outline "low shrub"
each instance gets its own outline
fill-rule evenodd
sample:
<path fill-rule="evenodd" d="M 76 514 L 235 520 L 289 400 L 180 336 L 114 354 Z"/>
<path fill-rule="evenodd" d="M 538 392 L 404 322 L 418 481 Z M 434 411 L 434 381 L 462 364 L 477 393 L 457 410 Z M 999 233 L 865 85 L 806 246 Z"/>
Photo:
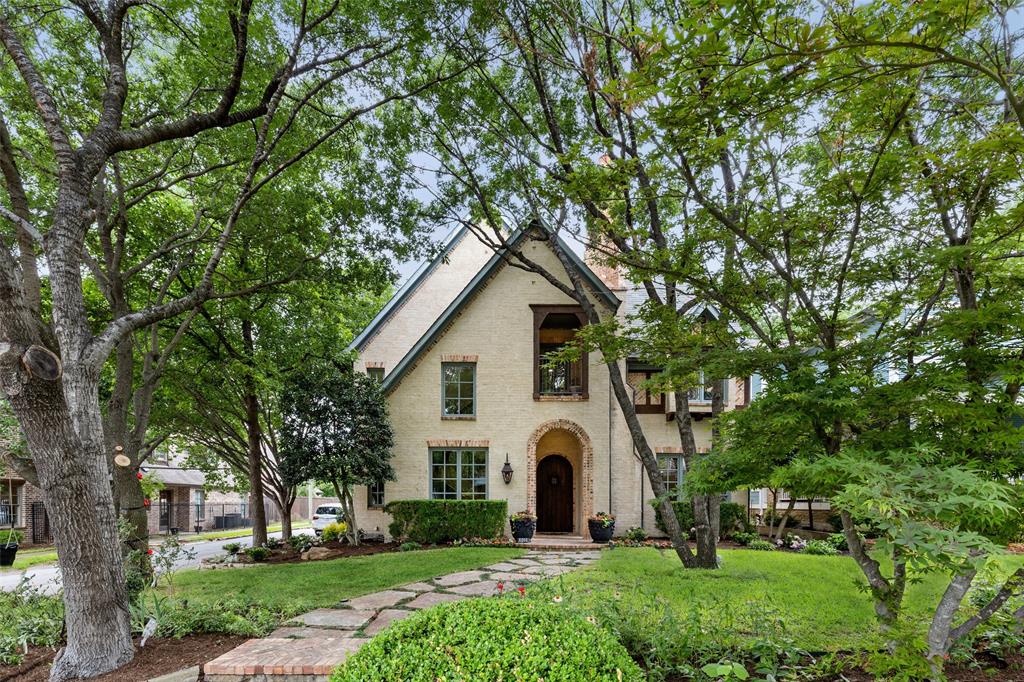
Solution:
<path fill-rule="evenodd" d="M 834 556 L 839 554 L 839 551 L 831 544 L 824 540 L 812 540 L 806 544 L 801 551 L 805 554 L 827 556 Z"/>
<path fill-rule="evenodd" d="M 748 545 L 759 538 L 758 534 L 749 532 L 737 532 L 732 535 L 732 540 L 738 544 L 744 546 Z"/>
<path fill-rule="evenodd" d="M 471 538 L 491 539 L 504 536 L 507 513 L 507 502 L 503 500 L 398 500 L 387 503 L 385 510 L 393 519 L 389 526 L 389 533 L 396 539 L 413 541 L 423 544 L 435 544 Z"/>
<path fill-rule="evenodd" d="M 57 647 L 63 638 L 64 612 L 62 599 L 58 596 L 47 596 L 23 580 L 14 590 L 7 592 L 0 592 L 0 664 L 15 665 L 21 662 L 26 647 L 31 645 L 50 647 Z"/>
<path fill-rule="evenodd" d="M 735 533 L 741 531 L 746 527 L 747 517 L 747 512 L 746 507 L 740 504 L 731 502 L 722 502 L 719 509 L 720 527 L 720 535 L 723 537 L 734 537 Z"/>
<path fill-rule="evenodd" d="M 648 537 L 648 532 L 641 527 L 633 527 L 628 529 L 624 536 L 626 540 L 633 542 L 644 542 Z"/>
<path fill-rule="evenodd" d="M 219 633 L 253 637 L 264 637 L 289 618 L 295 616 L 296 612 L 270 608 L 260 603 L 238 599 L 229 599 L 215 602 L 187 601 L 165 597 L 151 592 L 133 603 L 130 609 L 132 633 L 140 634 L 148 621 L 153 618 L 157 623 L 157 629 L 153 636 L 181 638 L 191 634 Z"/>
<path fill-rule="evenodd" d="M 749 549 L 761 551 L 773 551 L 777 548 L 770 542 L 760 539 L 751 541 L 747 546 Z"/>
<path fill-rule="evenodd" d="M 744 506 L 736 503 L 724 502 L 720 504 L 719 522 L 720 536 L 729 537 L 746 522 L 746 510 Z M 688 500 L 681 500 L 671 503 L 674 509 L 682 531 L 692 537 L 695 524 L 692 502 Z M 663 532 L 667 533 L 662 520 L 660 511 L 654 499 L 651 503 L 655 510 L 655 520 L 657 528 Z"/>
<path fill-rule="evenodd" d="M 416 614 L 394 625 L 370 641 L 331 675 L 330 682 L 369 682 L 399 680 L 414 682 L 432 682 L 439 680 L 487 681 L 494 680 L 635 681 L 645 678 L 626 650 L 610 633 L 556 606 L 517 598 L 512 599 L 478 599 L 443 605 Z"/>
<path fill-rule="evenodd" d="M 311 547 L 314 541 L 314 538 L 308 535 L 294 535 L 289 538 L 288 543 L 293 550 L 299 552 L 304 551 Z"/>
<path fill-rule="evenodd" d="M 258 562 L 265 561 L 271 554 L 271 550 L 265 547 L 252 547 L 245 550 L 245 553 L 254 561 Z"/>
<path fill-rule="evenodd" d="M 763 516 L 763 525 L 772 527 L 776 527 L 782 518 L 782 514 L 774 514 L 770 512 Z M 792 515 L 786 518 L 785 528 L 795 528 L 800 526 L 800 520 Z"/>
<path fill-rule="evenodd" d="M 275 537 L 272 537 L 267 539 L 263 546 L 269 548 L 267 549 L 276 550 L 281 549 L 285 544 L 283 540 Z"/>
<path fill-rule="evenodd" d="M 223 545 L 223 549 L 230 555 L 237 555 L 241 548 L 241 543 L 234 542 Z"/>
<path fill-rule="evenodd" d="M 398 549 L 403 552 L 412 551 L 422 549 L 422 545 L 416 542 L 410 541 L 406 541 L 400 545 Z"/>
<path fill-rule="evenodd" d="M 827 543 L 839 552 L 849 551 L 846 536 L 842 533 L 835 533 L 829 535 L 825 540 Z"/>
<path fill-rule="evenodd" d="M 321 535 L 323 542 L 339 542 L 346 536 L 347 530 L 347 524 L 342 521 L 329 523 L 322 531 Z"/>

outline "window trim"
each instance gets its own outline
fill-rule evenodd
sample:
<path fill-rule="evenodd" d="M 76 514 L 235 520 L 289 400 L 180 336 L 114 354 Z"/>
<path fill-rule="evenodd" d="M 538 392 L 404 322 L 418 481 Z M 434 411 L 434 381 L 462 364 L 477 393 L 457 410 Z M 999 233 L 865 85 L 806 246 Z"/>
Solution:
<path fill-rule="evenodd" d="M 463 452 L 483 452 L 485 472 L 484 479 L 484 498 L 470 498 L 477 499 L 490 500 L 490 471 L 489 467 L 490 457 L 489 447 L 429 447 L 427 460 L 428 474 L 427 478 L 428 484 L 428 499 L 448 500 L 449 499 L 462 500 L 462 488 Z M 433 487 L 434 480 L 433 473 L 433 453 L 438 452 L 456 451 L 456 498 L 435 497 Z"/>
<path fill-rule="evenodd" d="M 676 501 L 682 500 L 682 489 L 685 477 L 685 462 L 684 455 L 679 453 L 656 453 L 656 458 L 658 462 L 658 469 L 660 474 L 664 477 L 662 464 L 662 460 L 673 459 L 677 461 L 678 480 L 676 483 L 676 489 L 672 497 Z"/>
<path fill-rule="evenodd" d="M 367 486 L 367 509 L 382 509 L 385 505 L 386 501 L 385 496 L 385 482 L 381 480 Z M 380 502 L 376 504 L 373 502 L 375 485 L 379 485 L 380 489 Z"/>
<path fill-rule="evenodd" d="M 441 415 L 442 419 L 453 420 L 471 420 L 476 418 L 477 414 L 477 362 L 451 362 L 443 361 L 441 364 L 441 380 L 440 384 L 441 400 Z M 449 367 L 468 367 L 472 369 L 472 412 L 468 414 L 450 414 L 446 412 L 445 369 Z"/>
<path fill-rule="evenodd" d="M 381 366 L 379 367 L 376 366 L 372 367 L 366 367 L 365 372 L 368 377 L 378 383 L 382 383 L 385 377 L 385 368 Z"/>
<path fill-rule="evenodd" d="M 584 350 L 580 358 L 582 364 L 581 371 L 582 391 L 578 394 L 569 394 L 565 395 L 541 393 L 540 329 L 544 321 L 549 314 L 575 314 L 580 323 L 580 328 L 585 327 L 588 323 L 586 316 L 581 307 L 576 305 L 563 305 L 529 304 L 533 314 L 533 363 L 534 385 L 533 397 L 535 401 L 554 400 L 589 400 L 589 363 L 588 352 Z"/>
<path fill-rule="evenodd" d="M 667 396 L 665 392 L 659 393 L 660 398 L 660 402 L 656 404 L 651 403 L 651 392 L 646 390 L 647 398 L 647 402 L 642 404 L 635 403 L 635 392 L 633 402 L 635 410 L 638 414 L 662 414 L 666 413 L 667 407 Z M 627 369 L 626 374 L 627 386 L 629 374 L 645 374 L 645 381 L 649 381 L 654 375 L 660 374 L 662 370 L 646 367 L 636 366 L 630 367 L 627 362 Z"/>
<path fill-rule="evenodd" d="M 13 528 L 26 528 L 25 497 L 27 488 L 25 481 L 17 481 L 13 479 L 3 479 L 0 483 L 2 487 L 2 494 L 6 496 L 9 489 L 14 497 L 7 506 L 13 513 L 14 521 Z M 11 527 L 10 517 L 2 524 L 7 527 Z"/>

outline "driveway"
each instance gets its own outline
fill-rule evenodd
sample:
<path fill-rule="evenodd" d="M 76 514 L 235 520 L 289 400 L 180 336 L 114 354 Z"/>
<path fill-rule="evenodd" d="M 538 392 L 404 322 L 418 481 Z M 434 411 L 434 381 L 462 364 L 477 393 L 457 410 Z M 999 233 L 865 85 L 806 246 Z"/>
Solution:
<path fill-rule="evenodd" d="M 55 593 L 59 586 L 60 571 L 56 564 L 46 564 L 34 566 L 23 570 L 6 570 L 0 571 L 0 590 L 7 591 L 13 590 L 20 582 L 23 577 L 27 577 L 31 585 L 46 593 Z M 194 552 L 194 557 L 189 557 L 181 560 L 174 565 L 179 569 L 197 567 L 202 560 L 209 557 L 224 553 L 224 545 L 231 543 L 241 543 L 246 546 L 251 543 L 250 537 L 212 540 L 187 543 L 183 545 Z M 312 530 L 307 528 L 293 531 L 293 535 L 312 534 Z M 270 537 L 280 537 L 281 532 L 268 533 Z"/>

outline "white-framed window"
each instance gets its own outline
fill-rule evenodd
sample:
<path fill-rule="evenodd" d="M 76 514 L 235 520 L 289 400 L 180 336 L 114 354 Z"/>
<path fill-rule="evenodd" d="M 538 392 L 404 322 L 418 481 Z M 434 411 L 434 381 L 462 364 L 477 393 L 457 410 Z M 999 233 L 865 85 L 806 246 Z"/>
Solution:
<path fill-rule="evenodd" d="M 385 371 L 383 367 L 367 367 L 366 372 L 367 376 L 374 380 L 377 384 L 383 382 Z"/>
<path fill-rule="evenodd" d="M 476 367 L 475 363 L 447 363 L 442 363 L 442 415 L 462 417 L 475 416 L 476 412 L 475 389 L 475 375 Z"/>
<path fill-rule="evenodd" d="M 382 508 L 385 503 L 385 485 L 383 481 L 379 481 L 367 486 L 367 508 Z"/>
<path fill-rule="evenodd" d="M 24 499 L 24 483 L 18 482 L 0 481 L 0 518 L 0 530 L 4 527 L 24 527 L 23 503 Z"/>
<path fill-rule="evenodd" d="M 431 499 L 487 499 L 487 450 L 475 448 L 439 448 L 430 450 L 430 489 Z"/>
<path fill-rule="evenodd" d="M 749 492 L 749 503 L 751 507 L 762 507 L 762 489 L 750 489 Z"/>
<path fill-rule="evenodd" d="M 193 489 L 193 504 L 195 512 L 195 520 L 198 522 L 205 520 L 205 492 L 201 489 Z"/>
<path fill-rule="evenodd" d="M 685 474 L 685 466 L 682 454 L 659 454 L 658 458 L 659 470 L 665 485 L 675 498 L 679 498 L 681 494 L 681 489 Z"/>
<path fill-rule="evenodd" d="M 703 369 L 698 374 L 698 385 L 692 388 L 688 391 L 688 395 L 690 403 L 705 403 L 710 404 L 712 400 L 713 381 L 706 379 Z M 723 380 L 721 384 L 722 398 L 724 403 L 728 402 L 730 380 Z"/>

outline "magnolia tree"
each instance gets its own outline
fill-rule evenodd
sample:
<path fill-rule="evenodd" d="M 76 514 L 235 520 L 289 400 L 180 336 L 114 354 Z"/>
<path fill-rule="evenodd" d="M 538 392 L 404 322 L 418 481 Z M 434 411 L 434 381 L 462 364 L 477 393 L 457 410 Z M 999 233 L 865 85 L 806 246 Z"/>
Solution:
<path fill-rule="evenodd" d="M 372 485 L 395 479 L 391 463 L 393 436 L 385 399 L 376 380 L 364 374 L 330 365 L 310 368 L 289 378 L 286 382 L 280 398 L 282 416 L 281 437 L 281 468 L 287 481 L 294 485 L 311 480 L 327 481 L 332 485 L 344 511 L 348 539 L 354 546 L 359 544 L 359 527 L 353 499 L 353 488 L 358 485 Z"/>

